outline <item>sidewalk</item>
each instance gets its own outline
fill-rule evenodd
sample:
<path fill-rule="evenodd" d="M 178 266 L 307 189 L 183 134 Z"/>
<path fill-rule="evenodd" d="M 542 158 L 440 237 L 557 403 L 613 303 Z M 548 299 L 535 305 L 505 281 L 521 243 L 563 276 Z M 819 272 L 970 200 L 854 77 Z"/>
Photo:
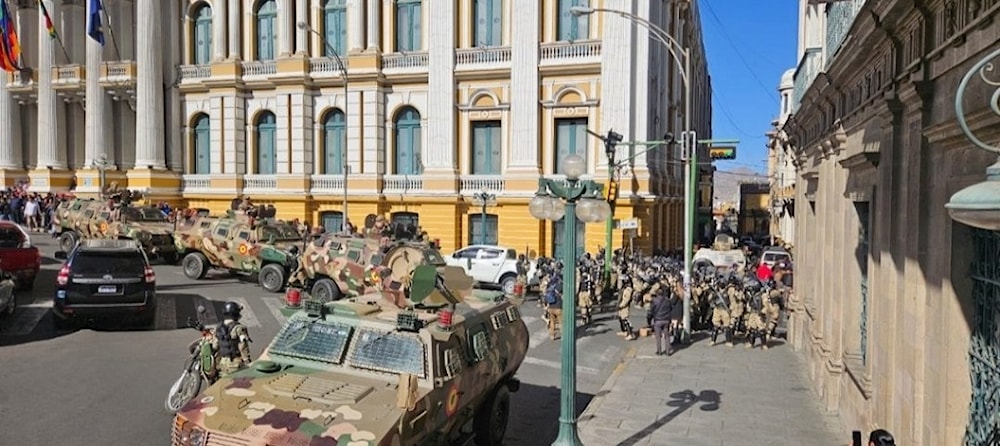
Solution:
<path fill-rule="evenodd" d="M 695 446 L 710 445 L 766 446 L 775 445 L 845 446 L 850 443 L 850 431 L 845 430 L 836 415 L 825 415 L 805 373 L 805 362 L 789 346 L 778 343 L 766 351 L 759 348 L 749 350 L 742 343 L 730 348 L 723 343 L 711 348 L 709 339 L 702 339 L 670 356 L 656 356 L 653 338 L 646 337 L 632 342 L 624 359 L 580 417 L 579 434 L 583 444 L 590 446 L 673 445 Z"/>

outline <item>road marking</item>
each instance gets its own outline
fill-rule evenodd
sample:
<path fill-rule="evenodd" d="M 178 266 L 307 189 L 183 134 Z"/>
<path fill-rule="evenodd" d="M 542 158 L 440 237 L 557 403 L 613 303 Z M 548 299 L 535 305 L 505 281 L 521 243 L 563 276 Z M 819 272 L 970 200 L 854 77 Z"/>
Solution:
<path fill-rule="evenodd" d="M 265 297 L 261 299 L 268 308 L 273 316 L 278 322 L 279 324 L 283 324 L 288 320 L 283 314 L 281 310 L 285 307 L 285 303 L 284 299 L 273 297 Z"/>
<path fill-rule="evenodd" d="M 166 295 L 162 294 L 157 296 L 157 310 L 156 320 L 154 324 L 154 328 L 175 329 L 177 328 L 177 317 L 176 298 L 172 295 Z"/>
<path fill-rule="evenodd" d="M 549 335 L 546 327 L 538 329 L 530 336 L 529 345 L 530 348 L 535 348 L 548 340 L 549 340 Z"/>
<path fill-rule="evenodd" d="M 556 369 L 561 369 L 561 363 L 559 362 L 540 359 L 528 356 L 524 359 L 524 363 L 536 365 Z M 577 371 L 587 374 L 595 375 L 600 374 L 598 370 L 594 368 L 577 365 Z"/>
<path fill-rule="evenodd" d="M 18 308 L 53 308 L 53 300 L 45 300 L 43 301 L 34 303 L 27 305 L 22 305 Z"/>
<path fill-rule="evenodd" d="M 243 309 L 241 314 L 240 322 L 247 328 L 261 327 L 260 323 L 246 299 L 241 297 L 232 297 L 227 299 L 227 301 L 233 301 L 239 304 Z"/>
<path fill-rule="evenodd" d="M 49 308 L 25 306 L 23 307 L 18 307 L 17 312 L 9 324 L 5 324 L 4 328 L 0 330 L 0 334 L 20 336 L 30 334 L 35 328 L 43 317 L 49 312 Z"/>

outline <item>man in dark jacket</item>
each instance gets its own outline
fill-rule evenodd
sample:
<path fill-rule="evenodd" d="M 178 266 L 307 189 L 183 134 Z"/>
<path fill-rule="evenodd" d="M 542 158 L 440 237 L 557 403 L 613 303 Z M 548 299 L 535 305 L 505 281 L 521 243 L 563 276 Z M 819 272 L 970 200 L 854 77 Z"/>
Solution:
<path fill-rule="evenodd" d="M 656 344 L 656 354 L 669 356 L 673 354 L 670 337 L 671 317 L 673 302 L 670 298 L 670 290 L 663 290 L 654 296 L 647 314 L 647 323 L 653 327 Z M 665 349 L 662 347 L 665 342 Z"/>

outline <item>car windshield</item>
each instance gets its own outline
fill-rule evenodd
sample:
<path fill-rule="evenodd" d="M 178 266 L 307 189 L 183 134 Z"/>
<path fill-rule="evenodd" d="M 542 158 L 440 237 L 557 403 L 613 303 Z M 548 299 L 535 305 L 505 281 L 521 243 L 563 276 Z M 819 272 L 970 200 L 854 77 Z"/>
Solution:
<path fill-rule="evenodd" d="M 0 228 L 0 248 L 17 248 L 21 246 L 24 240 L 24 234 L 16 227 L 6 227 Z"/>
<path fill-rule="evenodd" d="M 123 210 L 124 215 L 128 221 L 166 222 L 167 220 L 165 215 L 158 209 L 151 207 L 144 207 L 140 208 L 130 207 L 125 207 Z"/>
<path fill-rule="evenodd" d="M 298 241 L 302 240 L 301 234 L 289 225 L 285 224 L 272 224 L 262 227 L 262 235 L 263 241 L 267 241 L 272 238 L 276 241 L 287 241 L 291 240 Z"/>
<path fill-rule="evenodd" d="M 145 262 L 138 256 L 138 252 L 131 251 L 127 252 L 117 251 L 81 251 L 74 257 L 71 267 L 73 273 L 79 275 L 110 275 L 115 276 L 142 275 L 145 267 Z"/>

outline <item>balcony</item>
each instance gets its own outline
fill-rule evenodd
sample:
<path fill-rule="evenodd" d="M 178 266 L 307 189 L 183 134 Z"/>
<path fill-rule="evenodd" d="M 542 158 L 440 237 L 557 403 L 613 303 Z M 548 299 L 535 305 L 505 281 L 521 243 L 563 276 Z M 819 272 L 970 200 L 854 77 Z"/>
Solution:
<path fill-rule="evenodd" d="M 85 97 L 85 67 L 75 64 L 56 67 L 52 69 L 52 87 L 57 93 L 61 97 L 65 100 L 71 102 L 81 100 Z"/>
<path fill-rule="evenodd" d="M 185 174 L 182 178 L 182 191 L 185 193 L 206 193 L 210 192 L 211 186 L 211 175 L 207 174 Z"/>
<path fill-rule="evenodd" d="M 242 72 L 244 79 L 265 79 L 268 77 L 277 73 L 277 62 L 273 60 L 269 60 L 265 61 L 252 61 L 242 62 Z"/>
<path fill-rule="evenodd" d="M 276 175 L 270 174 L 248 174 L 244 176 L 244 193 L 251 194 L 267 194 L 274 193 L 277 189 L 277 179 Z"/>
<path fill-rule="evenodd" d="M 343 193 L 344 189 L 344 176 L 341 174 L 317 174 L 311 176 L 311 186 L 310 190 L 312 195 L 322 194 Z"/>
<path fill-rule="evenodd" d="M 794 75 L 792 105 L 793 112 L 797 111 L 803 97 L 805 93 L 809 88 L 814 80 L 822 69 L 823 55 L 821 48 L 807 48 L 798 66 Z"/>
<path fill-rule="evenodd" d="M 116 101 L 127 100 L 134 110 L 135 96 L 136 74 L 136 63 L 133 61 L 110 61 L 103 64 L 100 75 L 100 83 L 112 97 Z"/>
<path fill-rule="evenodd" d="M 383 175 L 383 193 L 404 194 L 423 191 L 423 183 L 422 178 L 418 175 Z"/>
<path fill-rule="evenodd" d="M 179 79 L 181 83 L 186 83 L 211 77 L 212 72 L 211 70 L 211 66 L 207 65 L 183 65 L 179 67 Z"/>
<path fill-rule="evenodd" d="M 311 58 L 309 61 L 309 72 L 311 77 L 315 79 L 322 78 L 339 78 L 343 75 L 339 64 L 335 58 L 324 57 L 322 58 Z"/>
<path fill-rule="evenodd" d="M 382 69 L 385 74 L 419 74 L 427 72 L 428 62 L 428 52 L 414 52 L 412 53 L 395 53 L 385 54 L 383 57 Z"/>
<path fill-rule="evenodd" d="M 540 44 L 539 49 L 540 66 L 555 65 L 594 64 L 600 64 L 601 58 L 602 42 L 599 40 L 587 40 L 585 41 L 568 41 L 545 43 Z"/>
<path fill-rule="evenodd" d="M 8 74 L 8 78 L 7 89 L 15 100 L 20 104 L 30 104 L 37 101 L 37 73 L 32 69 L 28 68 L 21 71 L 15 71 Z"/>
<path fill-rule="evenodd" d="M 488 48 L 481 48 L 459 49 L 455 51 L 455 61 L 457 70 L 509 69 L 511 60 L 511 47 L 490 47 Z"/>
<path fill-rule="evenodd" d="M 501 195 L 504 191 L 505 187 L 505 181 L 503 177 L 499 175 L 462 175 L 459 180 L 460 186 L 460 195 L 470 195 L 478 193 L 484 190 L 497 195 Z"/>

